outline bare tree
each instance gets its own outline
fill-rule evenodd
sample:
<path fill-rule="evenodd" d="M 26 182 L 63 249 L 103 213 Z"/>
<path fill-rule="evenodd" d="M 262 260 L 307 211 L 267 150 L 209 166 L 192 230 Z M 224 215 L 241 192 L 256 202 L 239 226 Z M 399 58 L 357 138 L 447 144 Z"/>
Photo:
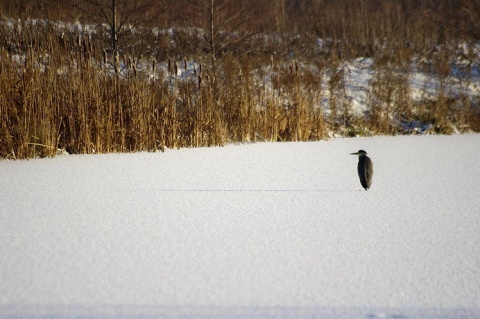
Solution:
<path fill-rule="evenodd" d="M 480 3 L 475 0 L 463 0 L 462 10 L 466 13 L 468 18 L 466 26 L 464 28 L 465 32 L 471 37 L 476 40 L 480 40 Z"/>
<path fill-rule="evenodd" d="M 134 37 L 133 33 L 134 29 L 143 25 L 147 25 L 152 21 L 158 18 L 158 14 L 159 10 L 153 10 L 154 5 L 160 6 L 161 2 L 150 0 L 77 0 L 74 5 L 86 19 L 92 21 L 100 31 L 101 35 L 106 34 L 107 51 L 110 51 L 115 60 L 117 60 L 121 51 L 126 51 L 131 49 L 144 40 L 141 36 L 141 32 L 137 32 Z M 118 65 L 115 64 L 115 71 L 118 72 Z"/>
<path fill-rule="evenodd" d="M 263 14 L 265 14 L 268 1 L 256 0 L 195 0 L 190 3 L 193 17 L 201 31 L 200 37 L 204 40 L 206 50 L 210 56 L 210 60 L 213 73 L 216 73 L 216 65 L 217 59 L 222 57 L 227 52 L 234 52 L 239 55 L 246 54 L 252 50 L 245 45 L 248 40 L 262 32 L 266 29 L 269 23 L 264 21 L 260 22 Z"/>

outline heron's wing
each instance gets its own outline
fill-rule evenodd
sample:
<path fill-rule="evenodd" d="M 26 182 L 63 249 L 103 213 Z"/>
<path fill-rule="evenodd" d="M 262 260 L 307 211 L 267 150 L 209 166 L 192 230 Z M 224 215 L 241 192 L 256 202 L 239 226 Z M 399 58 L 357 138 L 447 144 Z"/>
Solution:
<path fill-rule="evenodd" d="M 358 163 L 358 168 L 357 166 L 359 178 L 362 186 L 367 189 L 368 188 L 367 183 L 367 167 L 366 162 L 362 159 L 360 159 Z"/>
<path fill-rule="evenodd" d="M 373 174 L 373 162 L 369 159 L 371 158 L 366 157 L 365 160 L 366 171 L 365 174 L 367 188 L 370 188 L 372 182 Z"/>
<path fill-rule="evenodd" d="M 373 164 L 371 160 L 367 156 L 363 156 L 359 158 L 358 167 L 358 173 L 360 181 L 362 186 L 366 189 L 370 188 L 371 182 L 372 182 L 373 172 Z"/>

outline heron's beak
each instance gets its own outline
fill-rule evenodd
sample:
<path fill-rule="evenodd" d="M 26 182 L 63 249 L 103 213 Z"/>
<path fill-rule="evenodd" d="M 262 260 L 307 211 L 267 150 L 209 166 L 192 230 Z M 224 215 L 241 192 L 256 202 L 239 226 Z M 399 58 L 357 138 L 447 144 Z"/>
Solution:
<path fill-rule="evenodd" d="M 358 151 L 357 153 L 350 153 L 350 155 L 359 155 Z"/>

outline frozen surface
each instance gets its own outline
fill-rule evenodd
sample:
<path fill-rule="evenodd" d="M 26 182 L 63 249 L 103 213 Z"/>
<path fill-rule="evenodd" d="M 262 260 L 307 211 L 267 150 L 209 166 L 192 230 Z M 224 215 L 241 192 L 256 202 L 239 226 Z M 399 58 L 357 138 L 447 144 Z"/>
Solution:
<path fill-rule="evenodd" d="M 358 138 L 306 143 L 232 145 L 221 148 L 168 150 L 164 153 L 155 153 L 73 156 L 0 163 L 0 318 L 321 318 L 480 318 L 480 135 L 467 135 Z M 356 171 L 357 157 L 347 155 L 360 149 L 367 150 L 374 163 L 375 174 L 371 189 L 366 192 L 361 188 Z"/>

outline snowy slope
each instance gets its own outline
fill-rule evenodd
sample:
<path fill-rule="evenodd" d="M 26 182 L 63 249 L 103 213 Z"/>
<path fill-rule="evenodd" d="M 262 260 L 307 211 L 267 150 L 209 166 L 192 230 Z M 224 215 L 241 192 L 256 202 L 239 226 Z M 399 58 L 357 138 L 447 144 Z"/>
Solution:
<path fill-rule="evenodd" d="M 389 318 L 480 318 L 480 135 L 455 135 L 451 136 L 415 136 L 338 139 L 326 142 L 232 145 L 221 148 L 169 150 L 163 153 L 61 156 L 56 158 L 0 163 L 0 318 Z M 357 158 L 347 154 L 364 148 L 373 160 L 375 172 L 372 187 L 367 193 L 361 187 L 356 174 Z"/>

